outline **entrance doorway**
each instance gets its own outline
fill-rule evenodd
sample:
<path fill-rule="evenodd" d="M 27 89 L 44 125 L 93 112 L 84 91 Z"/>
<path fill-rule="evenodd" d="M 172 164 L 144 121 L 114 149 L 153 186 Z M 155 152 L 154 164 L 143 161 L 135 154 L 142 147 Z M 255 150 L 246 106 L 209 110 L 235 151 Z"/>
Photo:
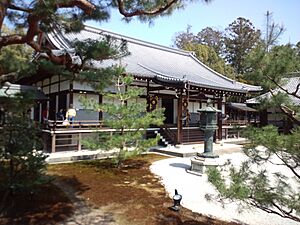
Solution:
<path fill-rule="evenodd" d="M 174 118 L 174 103 L 173 99 L 165 98 L 167 99 L 162 99 L 162 108 L 165 108 L 164 115 L 166 117 L 164 123 L 169 124 L 173 124 Z"/>

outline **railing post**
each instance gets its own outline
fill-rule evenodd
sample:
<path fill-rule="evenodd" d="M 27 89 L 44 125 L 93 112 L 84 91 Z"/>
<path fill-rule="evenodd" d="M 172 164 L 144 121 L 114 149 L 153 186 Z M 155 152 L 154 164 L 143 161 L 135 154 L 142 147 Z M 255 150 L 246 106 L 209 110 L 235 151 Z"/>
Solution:
<path fill-rule="evenodd" d="M 53 132 L 52 139 L 51 151 L 53 154 L 56 150 L 56 134 L 54 133 Z"/>
<path fill-rule="evenodd" d="M 81 151 L 81 140 L 82 136 L 81 133 L 78 133 L 78 151 Z"/>

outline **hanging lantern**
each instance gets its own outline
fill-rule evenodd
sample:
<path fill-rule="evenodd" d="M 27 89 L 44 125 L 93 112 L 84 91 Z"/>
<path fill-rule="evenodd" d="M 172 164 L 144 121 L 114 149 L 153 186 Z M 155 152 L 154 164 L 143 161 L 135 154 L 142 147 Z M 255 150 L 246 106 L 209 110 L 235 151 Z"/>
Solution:
<path fill-rule="evenodd" d="M 148 96 L 147 100 L 148 102 L 148 111 L 152 111 L 155 110 L 158 103 L 158 96 Z"/>
<path fill-rule="evenodd" d="M 188 106 L 188 101 L 185 97 L 185 99 L 183 99 L 183 104 L 182 102 L 183 106 L 183 107 L 185 110 Z"/>

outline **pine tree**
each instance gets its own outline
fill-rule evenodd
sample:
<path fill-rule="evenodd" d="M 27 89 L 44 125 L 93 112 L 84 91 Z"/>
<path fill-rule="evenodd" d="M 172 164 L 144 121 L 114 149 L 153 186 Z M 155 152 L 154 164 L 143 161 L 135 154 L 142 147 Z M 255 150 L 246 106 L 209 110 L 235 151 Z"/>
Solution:
<path fill-rule="evenodd" d="M 47 156 L 43 153 L 36 150 L 42 148 L 40 137 L 41 131 L 36 123 L 30 119 L 28 110 L 33 104 L 32 97 L 31 99 L 29 92 L 12 97 L 7 98 L 1 97 L 1 111 L 5 113 L 4 117 L 1 122 L 0 129 L 0 192 L 5 194 L 0 198 L 0 211 L 13 205 L 14 194 L 34 191 L 37 186 L 49 181 L 45 174 L 46 165 L 45 160 Z"/>
<path fill-rule="evenodd" d="M 157 109 L 148 113 L 147 110 L 146 99 L 143 103 L 138 101 L 139 97 L 143 92 L 143 89 L 131 86 L 134 77 L 120 75 L 116 77 L 115 87 L 116 93 L 107 93 L 103 95 L 106 96 L 110 103 L 97 104 L 86 100 L 84 101 L 86 105 L 92 106 L 96 110 L 100 110 L 107 115 L 104 119 L 104 124 L 115 131 L 110 134 L 107 132 L 99 132 L 96 139 L 95 137 L 87 139 L 84 142 L 87 147 L 94 149 L 100 149 L 113 150 L 117 151 L 116 157 L 114 158 L 118 167 L 120 167 L 125 159 L 132 156 L 141 154 L 151 147 L 156 145 L 158 140 L 157 138 L 146 138 L 146 129 L 153 125 L 160 126 L 163 122 L 164 118 L 162 109 Z"/>
<path fill-rule="evenodd" d="M 208 170 L 208 175 L 209 181 L 219 190 L 219 199 L 229 199 L 240 203 L 246 207 L 250 205 L 266 212 L 276 214 L 282 217 L 300 222 L 300 196 L 299 192 L 300 184 L 300 127 L 300 106 L 291 101 L 291 96 L 299 102 L 300 98 L 299 90 L 300 84 L 295 84 L 295 90 L 287 90 L 284 86 L 285 82 L 283 78 L 289 73 L 299 70 L 299 65 L 300 59 L 296 48 L 289 44 L 288 45 L 276 46 L 276 40 L 282 32 L 282 27 L 273 24 L 270 29 L 269 25 L 267 35 L 264 41 L 255 47 L 247 57 L 246 62 L 247 67 L 244 68 L 246 75 L 258 84 L 263 86 L 265 90 L 271 92 L 271 98 L 263 100 L 260 105 L 261 108 L 269 107 L 271 106 L 282 110 L 288 118 L 292 121 L 294 129 L 292 129 L 290 134 L 279 134 L 277 128 L 272 126 L 268 126 L 261 128 L 248 128 L 243 135 L 249 140 L 249 144 L 244 146 L 244 152 L 248 158 L 240 167 L 229 164 L 224 167 L 219 169 L 215 168 Z M 269 171 L 267 165 L 272 165 L 276 167 L 276 172 Z M 273 91 L 276 89 L 282 92 Z"/>
<path fill-rule="evenodd" d="M 51 32 L 55 26 L 59 25 L 61 29 L 67 32 L 78 32 L 83 29 L 85 21 L 94 21 L 99 23 L 108 21 L 110 17 L 110 10 L 117 9 L 127 22 L 135 17 L 144 22 L 152 22 L 154 18 L 161 16 L 170 15 L 174 10 L 182 8 L 188 4 L 191 0 L 179 0 L 163 1 L 159 0 L 151 1 L 126 0 L 110 1 L 84 0 L 30 0 L 26 1 L 18 0 L 2 0 L 0 3 L 0 48 L 12 45 L 29 45 L 35 52 L 42 53 L 46 56 L 48 60 L 60 65 L 64 65 L 68 70 L 72 70 L 72 66 L 68 54 L 57 56 L 48 48 L 43 46 L 38 37 L 42 36 L 44 32 Z M 0 74 L 0 82 L 7 80 L 15 80 L 16 74 Z M 14 32 L 9 34 L 5 33 L 3 28 L 6 23 L 14 28 Z M 19 28 L 24 28 L 21 33 Z M 207 3 L 209 0 L 205 0 Z"/>
<path fill-rule="evenodd" d="M 245 148 L 245 153 L 249 158 L 249 160 L 244 161 L 240 167 L 228 165 L 219 170 L 215 167 L 208 170 L 209 181 L 218 189 L 220 199 L 229 199 L 241 203 L 242 208 L 250 205 L 266 212 L 276 214 L 282 217 L 300 222 L 300 195 L 299 191 L 300 185 L 300 128 L 295 129 L 290 135 L 279 135 L 277 129 L 271 125 L 263 128 L 252 128 L 247 130 L 246 135 L 250 142 Z M 270 172 L 266 167 L 267 164 L 279 167 L 278 171 L 275 173 Z M 287 172 L 283 172 L 284 168 L 288 170 L 292 176 L 287 176 Z M 257 146 L 265 146 L 264 151 Z M 229 177 L 224 175 L 229 173 Z"/>

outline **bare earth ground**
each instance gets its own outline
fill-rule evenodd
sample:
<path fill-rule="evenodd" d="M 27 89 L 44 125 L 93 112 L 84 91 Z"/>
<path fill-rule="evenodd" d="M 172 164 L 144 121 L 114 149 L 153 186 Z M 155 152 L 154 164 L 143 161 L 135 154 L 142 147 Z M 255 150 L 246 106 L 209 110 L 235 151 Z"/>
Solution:
<path fill-rule="evenodd" d="M 96 224 L 103 225 L 194 225 L 214 224 L 215 225 L 236 225 L 236 223 L 230 223 L 217 220 L 192 212 L 190 210 L 183 208 L 178 212 L 171 211 L 168 207 L 172 206 L 173 202 L 167 195 L 158 178 L 153 175 L 148 168 L 152 162 L 166 157 L 152 154 L 126 161 L 121 169 L 112 168 L 110 161 L 92 161 L 67 164 L 52 165 L 48 167 L 48 172 L 55 177 L 54 181 L 32 196 L 21 196 L 15 201 L 19 203 L 5 216 L 0 217 L 0 224 L 22 224 L 43 225 L 41 224 L 88 225 Z"/>

